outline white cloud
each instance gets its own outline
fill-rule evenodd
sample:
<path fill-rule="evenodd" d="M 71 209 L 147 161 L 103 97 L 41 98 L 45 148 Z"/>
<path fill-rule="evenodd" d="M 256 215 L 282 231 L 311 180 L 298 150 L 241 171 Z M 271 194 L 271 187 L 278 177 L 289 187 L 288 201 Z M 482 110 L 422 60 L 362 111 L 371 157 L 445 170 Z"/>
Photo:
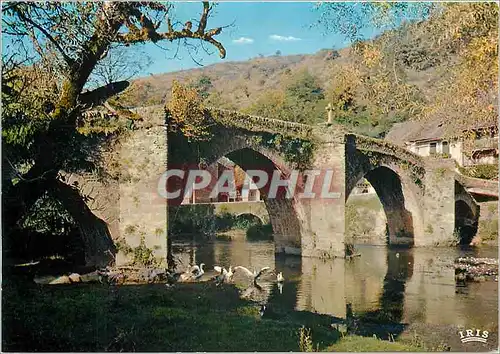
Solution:
<path fill-rule="evenodd" d="M 291 36 L 283 36 L 274 34 L 269 36 L 270 39 L 280 41 L 299 41 L 302 39 L 300 38 L 299 38 Z"/>
<path fill-rule="evenodd" d="M 231 42 L 238 44 L 249 44 L 254 42 L 255 41 L 251 38 L 245 37 L 241 37 L 237 39 L 235 39 Z"/>

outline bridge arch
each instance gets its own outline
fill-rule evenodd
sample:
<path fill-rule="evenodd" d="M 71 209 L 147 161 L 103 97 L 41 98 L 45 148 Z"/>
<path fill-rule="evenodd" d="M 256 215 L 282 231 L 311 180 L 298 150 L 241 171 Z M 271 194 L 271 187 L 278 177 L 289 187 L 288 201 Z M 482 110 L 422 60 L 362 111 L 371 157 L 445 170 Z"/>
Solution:
<path fill-rule="evenodd" d="M 388 245 L 405 245 L 410 246 L 414 245 L 414 238 L 415 230 L 414 222 L 415 206 L 416 206 L 414 193 L 408 186 L 405 186 L 399 170 L 394 166 L 382 164 L 378 166 L 371 166 L 361 173 L 359 179 L 366 178 L 373 187 L 383 207 L 386 218 L 387 226 Z M 354 186 L 352 186 L 346 193 L 346 202 L 349 197 Z M 413 206 L 413 213 L 409 209 L 408 205 Z"/>
<path fill-rule="evenodd" d="M 245 172 L 249 170 L 257 170 L 264 171 L 269 177 L 268 183 L 263 187 L 258 189 L 265 204 L 272 229 L 276 253 L 301 254 L 301 226 L 294 199 L 285 198 L 285 188 L 279 188 L 276 198 L 267 198 L 273 172 L 277 170 L 281 172 L 281 179 L 287 179 L 292 167 L 278 151 L 266 148 L 260 141 L 268 137 L 269 133 L 263 132 L 250 132 L 239 129 L 222 127 L 218 129 L 217 135 L 210 140 L 210 145 L 203 155 L 205 164 L 209 166 L 224 157 L 230 160 Z M 182 156 L 175 156 L 175 160 L 182 159 Z M 171 149 L 169 153 L 175 153 Z"/>
<path fill-rule="evenodd" d="M 245 212 L 234 214 L 235 218 L 243 220 L 247 220 L 251 222 L 261 224 L 259 225 L 264 225 L 266 220 L 265 220 L 263 216 L 257 214 L 250 211 L 251 212 Z"/>
<path fill-rule="evenodd" d="M 262 198 L 265 204 L 273 231 L 276 253 L 300 253 L 301 247 L 300 221 L 296 212 L 293 199 L 286 199 L 282 191 L 278 193 L 276 198 L 268 198 L 269 186 L 269 181 L 265 186 L 259 189 Z M 229 151 L 220 157 L 225 156 L 239 166 L 243 171 L 254 170 L 258 170 L 265 171 L 270 179 L 274 170 L 280 170 L 285 177 L 292 170 L 279 155 L 261 147 L 255 145 L 250 142 L 247 146 L 234 149 L 228 148 Z"/>
<path fill-rule="evenodd" d="M 362 178 L 366 178 L 375 190 L 386 215 L 388 239 L 388 245 L 399 245 L 414 246 L 416 238 L 423 234 L 423 214 L 418 202 L 424 193 L 421 185 L 423 177 L 420 173 L 417 159 L 413 155 L 399 156 L 397 151 L 391 151 L 388 146 L 373 142 L 368 139 L 348 134 L 346 138 L 346 198 L 346 202 L 355 186 Z"/>
<path fill-rule="evenodd" d="M 479 207 L 473 198 L 458 181 L 455 181 L 455 234 L 458 236 L 460 244 L 469 244 L 477 232 L 479 215 L 480 211 Z"/>

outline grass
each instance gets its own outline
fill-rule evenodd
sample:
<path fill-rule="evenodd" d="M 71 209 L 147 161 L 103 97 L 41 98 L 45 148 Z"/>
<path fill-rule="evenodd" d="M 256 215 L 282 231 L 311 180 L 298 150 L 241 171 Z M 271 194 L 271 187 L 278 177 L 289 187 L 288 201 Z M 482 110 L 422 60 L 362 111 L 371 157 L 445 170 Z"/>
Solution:
<path fill-rule="evenodd" d="M 360 337 L 346 337 L 339 342 L 340 333 L 331 328 L 332 317 L 308 312 L 275 309 L 276 316 L 271 319 L 261 319 L 259 315 L 259 305 L 240 299 L 237 289 L 229 284 L 218 288 L 213 283 L 178 284 L 173 288 L 167 288 L 162 284 L 114 286 L 86 284 L 51 286 L 4 284 L 2 302 L 2 351 L 210 351 L 298 351 L 301 345 L 300 328 L 307 327 L 311 342 L 310 348 L 317 350 L 375 350 L 379 348 L 388 348 L 392 351 L 401 348 L 411 350 L 408 346 Z"/>
<path fill-rule="evenodd" d="M 323 350 L 329 352 L 419 352 L 424 351 L 422 347 L 413 345 L 387 341 L 372 337 L 364 337 L 353 335 L 344 337 L 336 343 L 329 346 Z"/>
<path fill-rule="evenodd" d="M 258 305 L 240 299 L 236 287 L 217 288 L 214 284 L 179 284 L 171 290 L 162 284 L 118 286 L 90 285 L 81 284 L 65 286 L 37 286 L 23 287 L 5 286 L 3 292 L 3 343 L 3 351 L 132 351 L 298 351 L 298 332 L 301 325 L 308 325 L 320 343 L 320 348 L 337 340 L 339 334 L 329 327 L 329 321 L 325 316 L 315 315 L 307 317 L 300 313 L 284 315 L 281 320 L 265 320 L 260 318 Z"/>

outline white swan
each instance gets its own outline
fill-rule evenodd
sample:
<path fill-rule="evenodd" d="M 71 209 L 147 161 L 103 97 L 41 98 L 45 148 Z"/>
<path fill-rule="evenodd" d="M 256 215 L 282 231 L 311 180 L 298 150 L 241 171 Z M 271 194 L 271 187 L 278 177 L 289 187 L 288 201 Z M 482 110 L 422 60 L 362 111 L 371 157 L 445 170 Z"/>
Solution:
<path fill-rule="evenodd" d="M 220 266 L 214 266 L 214 270 L 218 272 L 220 274 L 216 276 L 216 280 L 219 284 L 224 282 L 225 281 L 229 282 L 232 281 L 232 280 L 234 273 L 231 265 L 229 268 L 229 270 L 227 270 L 224 268 Z"/>
<path fill-rule="evenodd" d="M 202 263 L 199 265 L 201 266 L 195 265 L 191 268 L 191 273 L 194 280 L 198 280 L 204 273 L 203 266 L 206 264 Z"/>
<path fill-rule="evenodd" d="M 280 295 L 281 294 L 283 293 L 283 284 L 282 282 L 278 282 L 277 284 Z"/>
<path fill-rule="evenodd" d="M 258 272 L 255 270 L 252 272 L 245 267 L 241 266 L 238 266 L 234 268 L 234 272 L 235 272 L 239 269 L 243 270 L 247 276 L 252 277 L 253 279 L 254 284 L 255 284 L 257 280 L 262 274 L 270 269 L 270 267 L 264 267 Z"/>
<path fill-rule="evenodd" d="M 277 275 L 277 282 L 280 283 L 284 282 L 285 279 L 282 273 L 283 272 L 279 272 Z"/>

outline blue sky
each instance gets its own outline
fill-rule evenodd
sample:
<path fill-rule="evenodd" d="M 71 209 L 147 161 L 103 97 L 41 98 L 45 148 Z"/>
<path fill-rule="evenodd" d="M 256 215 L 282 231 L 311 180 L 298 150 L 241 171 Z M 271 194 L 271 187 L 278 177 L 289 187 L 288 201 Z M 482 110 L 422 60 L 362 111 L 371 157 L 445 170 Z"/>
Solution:
<path fill-rule="evenodd" d="M 324 28 L 320 26 L 314 26 L 320 15 L 314 8 L 316 3 L 308 2 L 254 2 L 250 3 L 242 2 L 220 2 L 217 6 L 207 25 L 211 28 L 233 24 L 230 28 L 225 28 L 217 38 L 225 47 L 227 51 L 226 59 L 220 59 L 217 52 L 209 45 L 205 46 L 214 54 L 209 55 L 200 50 L 197 54 L 193 53 L 195 60 L 205 65 L 222 62 L 247 60 L 261 54 L 265 56 L 274 55 L 278 49 L 284 55 L 310 53 L 314 53 L 323 48 L 344 47 L 349 44 L 342 35 L 332 33 L 326 34 Z M 199 66 L 192 60 L 187 50 L 182 47 L 178 49 L 177 58 L 172 59 L 178 46 L 173 43 L 163 43 L 159 45 L 169 50 L 162 49 L 153 44 L 144 45 L 144 51 L 152 57 L 153 64 L 138 76 L 188 69 Z M 198 19 L 202 7 L 201 3 L 175 3 L 174 12 L 174 17 L 183 22 L 189 19 Z M 376 31 L 371 28 L 372 33 L 367 33 L 368 37 L 375 35 Z M 197 22 L 193 21 L 194 28 Z"/>

